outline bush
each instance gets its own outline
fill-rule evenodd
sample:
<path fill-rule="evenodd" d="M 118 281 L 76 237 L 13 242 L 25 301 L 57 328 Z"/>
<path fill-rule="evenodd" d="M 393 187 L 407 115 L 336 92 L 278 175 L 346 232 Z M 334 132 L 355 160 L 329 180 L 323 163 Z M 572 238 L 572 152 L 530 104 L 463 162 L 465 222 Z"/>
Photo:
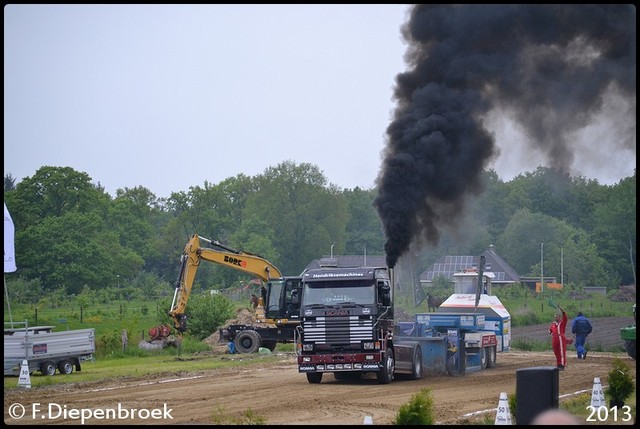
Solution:
<path fill-rule="evenodd" d="M 193 337 L 201 340 L 207 338 L 228 320 L 234 316 L 234 304 L 227 298 L 223 295 L 212 295 L 205 293 L 206 294 L 191 295 L 187 311 L 188 317 L 188 330 Z"/>
<path fill-rule="evenodd" d="M 121 331 L 114 329 L 110 329 L 105 331 L 102 335 L 100 335 L 96 342 L 96 354 L 102 357 L 107 354 L 112 353 L 116 351 L 120 351 L 122 347 L 121 344 Z"/>
<path fill-rule="evenodd" d="M 394 422 L 394 425 L 431 425 L 435 422 L 433 410 L 433 401 L 430 388 L 426 388 L 411 397 L 410 402 L 401 406 Z"/>
<path fill-rule="evenodd" d="M 609 372 L 607 380 L 608 382 L 608 386 L 605 391 L 605 392 L 609 397 L 613 406 L 622 406 L 625 400 L 629 398 L 633 392 L 634 388 L 633 378 L 630 374 L 630 367 L 619 358 L 615 358 L 613 362 L 613 369 Z"/>

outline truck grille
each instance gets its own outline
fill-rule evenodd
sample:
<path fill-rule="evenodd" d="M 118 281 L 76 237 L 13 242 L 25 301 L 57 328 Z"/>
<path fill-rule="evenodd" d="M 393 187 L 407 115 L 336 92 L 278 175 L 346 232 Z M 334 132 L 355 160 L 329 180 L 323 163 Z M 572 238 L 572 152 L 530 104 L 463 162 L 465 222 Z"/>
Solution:
<path fill-rule="evenodd" d="M 358 316 L 349 316 L 345 317 L 319 317 L 309 320 L 303 321 L 304 342 L 312 342 L 316 344 L 347 344 L 356 343 L 373 340 L 373 321 L 369 318 L 361 318 Z"/>

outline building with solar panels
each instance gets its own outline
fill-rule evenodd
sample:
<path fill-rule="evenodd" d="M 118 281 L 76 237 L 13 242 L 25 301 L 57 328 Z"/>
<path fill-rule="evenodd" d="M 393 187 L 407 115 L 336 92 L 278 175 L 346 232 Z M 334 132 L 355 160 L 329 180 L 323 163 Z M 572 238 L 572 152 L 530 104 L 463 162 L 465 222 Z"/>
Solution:
<path fill-rule="evenodd" d="M 504 259 L 497 254 L 493 245 L 491 245 L 488 250 L 477 256 L 451 255 L 447 255 L 442 257 L 435 263 L 420 275 L 420 284 L 424 287 L 430 287 L 433 279 L 439 276 L 443 276 L 449 279 L 453 282 L 455 273 L 461 272 L 467 269 L 477 269 L 480 260 L 480 256 L 484 256 L 486 261 L 485 271 L 493 273 L 492 284 L 497 287 L 512 284 L 520 281 L 520 276 L 509 265 Z"/>

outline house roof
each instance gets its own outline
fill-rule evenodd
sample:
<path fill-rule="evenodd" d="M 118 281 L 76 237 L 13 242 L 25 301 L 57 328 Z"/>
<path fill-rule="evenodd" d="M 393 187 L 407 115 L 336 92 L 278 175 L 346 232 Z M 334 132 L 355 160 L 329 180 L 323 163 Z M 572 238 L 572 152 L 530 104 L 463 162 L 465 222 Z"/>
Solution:
<path fill-rule="evenodd" d="M 454 272 L 459 272 L 466 268 L 477 268 L 479 263 L 480 256 L 447 255 L 442 257 L 435 263 L 420 275 L 420 283 L 430 283 L 436 276 L 444 276 L 452 280 Z M 504 259 L 497 254 L 492 244 L 489 249 L 483 252 L 486 262 L 485 267 L 485 271 L 494 273 L 495 277 L 491 283 L 509 283 L 518 282 L 520 279 L 519 275 L 509 265 Z"/>
<path fill-rule="evenodd" d="M 441 275 L 453 280 L 453 273 L 461 271 L 466 268 L 478 267 L 480 256 L 473 256 L 446 255 L 442 257 L 435 263 L 420 275 L 420 283 L 430 283 L 434 277 Z M 386 266 L 386 256 L 382 255 L 324 255 L 322 258 L 311 261 L 304 270 L 320 268 L 326 266 L 341 268 L 358 267 L 368 266 L 381 267 Z M 491 282 L 496 284 L 505 283 L 511 283 L 520 281 L 520 276 L 509 265 L 504 259 L 497 254 L 492 244 L 483 254 L 485 257 L 485 271 L 491 272 L 496 276 Z"/>

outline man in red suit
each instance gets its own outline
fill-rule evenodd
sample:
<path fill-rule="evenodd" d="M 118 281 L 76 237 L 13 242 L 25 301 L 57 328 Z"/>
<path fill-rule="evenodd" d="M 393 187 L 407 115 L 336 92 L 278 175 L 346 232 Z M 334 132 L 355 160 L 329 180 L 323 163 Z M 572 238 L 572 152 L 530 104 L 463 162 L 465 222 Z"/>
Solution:
<path fill-rule="evenodd" d="M 548 330 L 552 337 L 552 346 L 557 362 L 557 368 L 561 371 L 565 370 L 566 362 L 566 354 L 567 340 L 565 335 L 565 331 L 568 319 L 563 307 L 558 307 L 561 313 L 555 313 L 555 319 Z"/>

